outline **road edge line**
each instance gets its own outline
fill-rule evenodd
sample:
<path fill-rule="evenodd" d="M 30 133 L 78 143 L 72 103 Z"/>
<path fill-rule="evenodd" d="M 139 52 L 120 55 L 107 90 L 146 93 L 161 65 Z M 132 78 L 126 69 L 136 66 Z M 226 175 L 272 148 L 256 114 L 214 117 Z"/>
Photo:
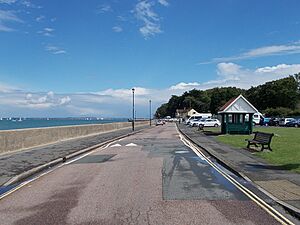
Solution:
<path fill-rule="evenodd" d="M 235 169 L 234 168 L 231 164 L 223 159 L 220 159 L 220 157 L 210 151 L 206 148 L 202 146 L 197 143 L 180 129 L 177 123 L 176 122 L 176 126 L 180 134 L 181 134 L 185 137 L 191 142 L 202 149 L 211 156 L 217 160 L 220 164 L 224 166 L 232 172 L 237 175 L 249 182 L 251 182 L 254 186 L 265 194 L 280 205 L 289 212 L 293 216 L 299 219 L 300 217 L 300 210 L 289 204 L 280 200 L 274 196 L 266 190 L 261 187 L 253 181 L 247 176 L 243 173 Z"/>
<path fill-rule="evenodd" d="M 238 182 L 228 174 L 227 173 L 223 171 L 218 167 L 208 158 L 204 154 L 200 149 L 198 151 L 198 148 L 202 148 L 192 142 L 179 132 L 181 136 L 181 141 L 188 147 L 192 150 L 200 157 L 200 156 L 204 157 L 207 162 L 219 173 L 236 187 L 253 201 L 264 210 L 267 212 L 279 222 L 282 224 L 288 224 L 293 225 L 294 223 L 292 222 L 279 212 L 263 200 L 250 190 Z"/>
<path fill-rule="evenodd" d="M 20 182 L 34 175 L 52 167 L 53 167 L 70 159 L 86 153 L 110 143 L 111 142 L 130 136 L 136 134 L 152 127 L 147 127 L 140 130 L 128 133 L 129 134 L 122 135 L 115 138 L 111 139 L 108 140 L 84 149 L 80 150 L 70 154 L 51 161 L 47 163 L 31 169 L 22 173 L 11 178 L 6 182 L 0 186 L 1 187 L 6 187 Z"/>

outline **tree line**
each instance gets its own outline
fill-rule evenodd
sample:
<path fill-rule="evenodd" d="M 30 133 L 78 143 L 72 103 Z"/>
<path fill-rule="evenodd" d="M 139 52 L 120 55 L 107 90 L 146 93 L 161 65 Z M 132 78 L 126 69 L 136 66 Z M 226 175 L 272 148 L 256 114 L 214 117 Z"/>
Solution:
<path fill-rule="evenodd" d="M 206 90 L 198 90 L 194 89 L 184 93 L 180 96 L 172 95 L 172 96 L 167 103 L 161 105 L 157 110 L 155 114 L 155 118 L 163 118 L 167 116 L 175 117 L 176 111 L 178 109 L 186 109 L 193 108 L 199 112 L 210 112 L 213 114 L 217 114 L 219 109 L 229 100 L 236 97 L 241 94 L 245 96 L 259 111 L 264 113 L 268 116 L 283 116 L 300 115 L 300 73 L 288 77 L 273 81 L 248 89 L 249 90 L 233 87 L 218 87 Z"/>

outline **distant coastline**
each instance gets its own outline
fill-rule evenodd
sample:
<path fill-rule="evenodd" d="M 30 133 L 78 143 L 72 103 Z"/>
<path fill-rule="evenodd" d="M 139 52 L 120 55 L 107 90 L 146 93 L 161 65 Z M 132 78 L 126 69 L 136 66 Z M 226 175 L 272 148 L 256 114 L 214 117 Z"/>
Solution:
<path fill-rule="evenodd" d="M 12 130 L 16 129 L 37 128 L 45 127 L 66 126 L 75 125 L 96 124 L 101 124 L 119 122 L 127 122 L 129 118 L 109 118 L 87 117 L 78 117 L 56 118 L 35 118 L 11 117 L 9 118 L 0 118 L 0 130 Z"/>

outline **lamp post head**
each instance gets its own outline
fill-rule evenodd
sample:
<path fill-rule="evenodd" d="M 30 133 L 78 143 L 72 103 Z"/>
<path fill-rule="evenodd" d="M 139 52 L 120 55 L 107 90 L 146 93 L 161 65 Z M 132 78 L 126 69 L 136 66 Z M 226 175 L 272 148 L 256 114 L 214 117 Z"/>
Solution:
<path fill-rule="evenodd" d="M 135 89 L 136 88 L 132 88 L 132 92 L 134 93 Z"/>

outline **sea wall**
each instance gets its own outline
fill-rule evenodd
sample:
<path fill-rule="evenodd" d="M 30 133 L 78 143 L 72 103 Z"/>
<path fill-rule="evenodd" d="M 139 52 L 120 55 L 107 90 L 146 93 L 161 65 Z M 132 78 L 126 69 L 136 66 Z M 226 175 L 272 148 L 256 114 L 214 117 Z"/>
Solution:
<path fill-rule="evenodd" d="M 112 131 L 122 129 L 130 128 L 132 124 L 129 122 L 121 122 L 117 123 L 98 124 L 90 125 L 64 126 L 58 127 L 38 128 L 0 131 L 0 154 L 12 151 L 29 148 L 41 145 L 43 145 L 73 138 L 81 137 L 94 134 Z M 148 122 L 136 122 L 135 125 L 138 126 L 142 126 L 148 124 Z"/>

